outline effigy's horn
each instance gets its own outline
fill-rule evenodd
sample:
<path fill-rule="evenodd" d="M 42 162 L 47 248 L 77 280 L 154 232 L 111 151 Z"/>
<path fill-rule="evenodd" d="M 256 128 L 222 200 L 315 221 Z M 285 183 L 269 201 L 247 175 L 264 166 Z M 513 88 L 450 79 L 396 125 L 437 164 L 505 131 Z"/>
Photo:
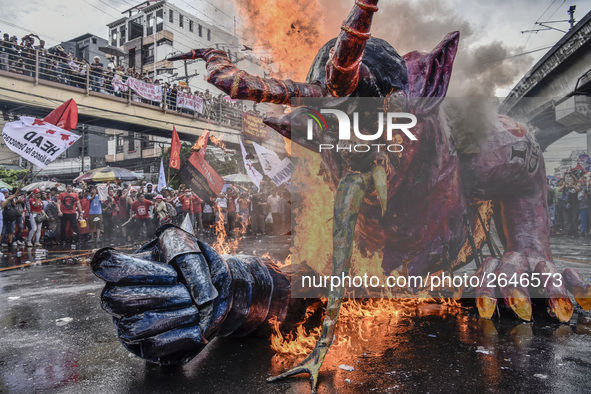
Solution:
<path fill-rule="evenodd" d="M 205 49 L 195 49 L 190 52 L 172 57 L 167 59 L 172 60 L 205 59 L 208 76 L 208 82 L 212 84 L 229 95 L 233 99 L 241 99 L 262 102 L 291 105 L 291 98 L 310 97 L 323 97 L 327 95 L 319 83 L 309 83 L 295 82 L 289 79 L 281 80 L 274 78 L 262 78 L 239 69 L 231 61 L 225 51 L 211 48 Z"/>
<path fill-rule="evenodd" d="M 378 9 L 377 4 L 379 0 L 356 0 L 354 7 L 341 27 L 341 31 L 334 46 L 331 51 L 331 56 L 326 66 L 327 86 L 329 93 L 336 97 L 343 97 L 352 93 L 357 87 L 359 80 L 359 72 L 362 60 L 366 42 L 371 36 L 370 31 L 373 15 Z"/>

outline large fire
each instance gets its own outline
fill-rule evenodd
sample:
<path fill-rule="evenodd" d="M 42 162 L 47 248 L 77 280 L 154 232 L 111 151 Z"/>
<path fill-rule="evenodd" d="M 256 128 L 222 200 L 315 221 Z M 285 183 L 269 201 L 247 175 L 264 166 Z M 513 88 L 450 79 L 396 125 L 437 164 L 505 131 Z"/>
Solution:
<path fill-rule="evenodd" d="M 419 297 L 403 299 L 386 298 L 357 300 L 353 299 L 344 300 L 341 308 L 334 342 L 327 357 L 328 362 L 323 365 L 337 365 L 341 363 L 350 363 L 352 359 L 367 356 L 380 356 L 388 348 L 389 338 L 399 330 L 399 324 L 402 319 L 409 319 L 426 314 L 441 313 L 441 314 L 458 313 L 462 310 L 456 301 L 449 299 L 434 299 L 424 294 Z M 297 326 L 293 332 L 285 333 L 281 332 L 279 322 L 272 320 L 273 332 L 271 340 L 271 347 L 276 353 L 273 359 L 274 367 L 279 370 L 285 364 L 289 364 L 298 361 L 310 353 L 314 347 L 320 335 L 321 327 L 315 327 L 307 330 L 304 323 Z M 313 311 L 309 310 L 307 315 L 312 315 Z"/>
<path fill-rule="evenodd" d="M 300 81 L 304 80 L 315 55 L 329 37 L 324 33 L 325 21 L 321 20 L 323 13 L 317 1 L 293 0 L 234 0 L 240 13 L 245 34 L 254 42 L 253 48 L 257 57 L 271 60 L 264 65 L 268 75 Z M 332 263 L 332 227 L 334 195 L 323 176 L 321 156 L 290 143 L 290 155 L 306 165 L 297 165 L 292 176 L 293 189 L 298 191 L 302 201 L 294 201 L 294 214 L 296 225 L 289 261 L 277 262 L 282 267 L 288 265 L 292 260 L 305 263 L 320 274 L 329 274 Z M 370 347 L 384 341 L 395 330 L 400 319 L 420 315 L 421 306 L 436 301 L 445 308 L 458 306 L 454 300 L 435 300 L 424 295 L 405 299 L 395 298 L 371 299 L 359 301 L 352 299 L 343 301 L 335 340 L 328 357 L 334 360 L 347 360 L 353 353 L 380 352 Z M 280 331 L 280 322 L 275 321 L 271 347 L 277 353 L 274 360 L 278 364 L 284 362 L 286 357 L 304 357 L 312 350 L 320 334 L 321 327 L 306 327 L 306 322 L 300 323 L 293 332 L 285 333 Z M 351 274 L 362 272 L 372 275 L 382 276 L 381 256 L 377 253 L 369 257 L 363 257 L 356 246 L 353 252 Z M 484 231 L 478 222 L 475 238 L 478 247 L 484 241 Z M 485 222 L 490 216 L 490 204 L 483 204 L 479 207 Z M 464 260 L 472 253 L 468 244 L 458 260 Z M 330 362 L 323 365 L 335 364 Z"/>
<path fill-rule="evenodd" d="M 279 78 L 287 78 L 299 81 L 303 81 L 318 49 L 324 44 L 323 23 L 322 18 L 323 12 L 316 1 L 300 0 L 234 0 L 241 17 L 244 28 L 243 33 L 248 39 L 253 41 L 254 55 L 264 60 L 268 73 Z"/>

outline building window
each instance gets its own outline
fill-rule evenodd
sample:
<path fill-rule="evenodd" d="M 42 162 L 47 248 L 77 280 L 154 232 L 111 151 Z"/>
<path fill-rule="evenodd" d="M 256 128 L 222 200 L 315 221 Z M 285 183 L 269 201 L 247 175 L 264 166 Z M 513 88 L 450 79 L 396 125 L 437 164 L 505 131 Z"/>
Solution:
<path fill-rule="evenodd" d="M 151 141 L 148 136 L 142 136 L 141 142 L 142 146 L 142 150 L 151 149 L 153 149 L 155 144 L 154 145 L 154 141 Z"/>
<path fill-rule="evenodd" d="M 119 136 L 116 136 L 116 153 L 123 153 L 124 151 L 124 139 Z"/>
<path fill-rule="evenodd" d="M 207 34 L 207 40 L 210 41 L 211 41 L 211 31 L 212 30 L 208 29 Z"/>
<path fill-rule="evenodd" d="M 159 32 L 163 30 L 163 9 L 158 9 L 160 10 L 156 11 L 156 31 Z"/>
<path fill-rule="evenodd" d="M 152 15 L 151 13 L 147 15 L 147 25 L 146 34 L 149 36 L 153 34 L 154 34 L 154 26 L 153 13 Z"/>
<path fill-rule="evenodd" d="M 121 25 L 119 29 L 120 32 L 119 37 L 119 46 L 123 46 L 126 41 L 126 27 L 125 25 Z"/>
<path fill-rule="evenodd" d="M 199 37 L 202 37 L 202 25 L 199 24 L 198 27 L 198 31 Z"/>
<path fill-rule="evenodd" d="M 171 10 L 169 10 L 169 22 L 172 23 L 173 23 L 174 19 L 174 12 Z"/>
<path fill-rule="evenodd" d="M 135 139 L 134 133 L 129 133 L 128 148 L 128 152 L 135 152 Z"/>
<path fill-rule="evenodd" d="M 142 63 L 145 64 L 149 64 L 154 62 L 154 44 L 148 44 L 143 47 L 143 56 Z"/>
<path fill-rule="evenodd" d="M 118 42 L 117 37 L 118 32 L 117 28 L 111 30 L 110 45 L 114 46 L 118 46 Z"/>
<path fill-rule="evenodd" d="M 184 24 L 184 19 L 183 15 L 179 15 L 179 27 L 183 28 Z"/>
<path fill-rule="evenodd" d="M 192 32 L 194 31 L 194 26 L 193 26 L 194 24 L 192 20 L 189 20 L 189 31 Z"/>
<path fill-rule="evenodd" d="M 93 44 L 97 44 L 97 39 L 96 38 L 92 38 L 92 42 Z"/>
<path fill-rule="evenodd" d="M 172 46 L 173 46 L 173 42 L 171 40 L 167 39 L 161 39 L 157 41 L 157 46 L 167 45 Z"/>
<path fill-rule="evenodd" d="M 139 17 L 131 21 L 129 21 L 129 40 L 133 40 L 133 39 L 142 37 L 144 33 L 144 26 L 143 17 Z"/>

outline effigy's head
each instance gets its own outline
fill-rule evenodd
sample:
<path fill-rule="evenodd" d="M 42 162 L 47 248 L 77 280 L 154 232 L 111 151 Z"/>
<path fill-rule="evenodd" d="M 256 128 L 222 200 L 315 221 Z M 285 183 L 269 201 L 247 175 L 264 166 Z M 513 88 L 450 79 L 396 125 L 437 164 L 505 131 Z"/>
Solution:
<path fill-rule="evenodd" d="M 408 92 L 408 73 L 405 61 L 387 41 L 379 38 L 372 37 L 367 40 L 361 63 L 359 67 L 359 77 L 357 86 L 350 96 L 355 97 L 384 97 L 396 92 Z M 326 88 L 327 82 L 327 65 L 330 61 L 331 52 L 338 38 L 334 38 L 326 43 L 317 54 L 307 76 L 307 83 L 319 83 Z"/>

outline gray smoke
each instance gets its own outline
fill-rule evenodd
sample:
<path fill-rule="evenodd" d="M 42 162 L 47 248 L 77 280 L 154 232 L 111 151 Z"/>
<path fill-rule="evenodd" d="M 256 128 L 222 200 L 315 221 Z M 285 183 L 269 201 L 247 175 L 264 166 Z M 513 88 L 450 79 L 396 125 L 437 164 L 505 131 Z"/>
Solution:
<path fill-rule="evenodd" d="M 372 33 L 387 40 L 402 54 L 415 50 L 426 52 L 430 51 L 451 31 L 460 31 L 460 42 L 454 65 L 447 97 L 456 97 L 446 100 L 442 106 L 442 117 L 446 119 L 455 139 L 458 150 L 462 153 L 477 153 L 481 144 L 498 126 L 496 111 L 498 102 L 494 98 L 496 89 L 512 87 L 520 76 L 524 75 L 532 65 L 533 58 L 529 55 L 513 57 L 509 57 L 524 51 L 523 47 L 509 47 L 498 41 L 483 43 L 479 41 L 478 27 L 473 25 L 448 5 L 438 0 L 396 1 L 380 2 L 380 11 L 376 14 L 372 28 Z"/>

